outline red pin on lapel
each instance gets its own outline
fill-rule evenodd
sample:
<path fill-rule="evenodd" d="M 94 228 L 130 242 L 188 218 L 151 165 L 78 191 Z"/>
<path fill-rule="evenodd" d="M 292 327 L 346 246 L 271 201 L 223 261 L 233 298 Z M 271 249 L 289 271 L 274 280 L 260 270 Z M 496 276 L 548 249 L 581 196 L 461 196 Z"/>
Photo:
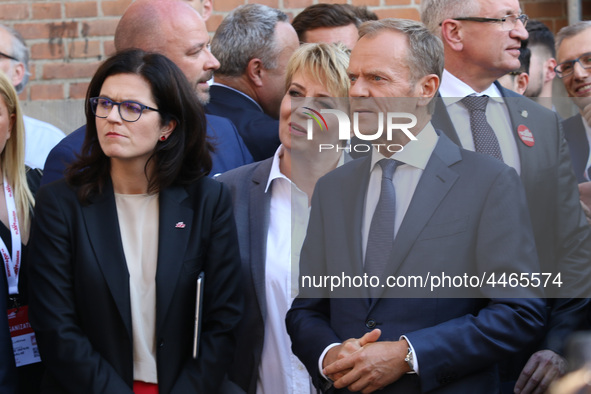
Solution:
<path fill-rule="evenodd" d="M 185 226 L 184 222 L 178 222 L 177 224 L 176 222 L 175 228 L 185 228 L 186 224 Z"/>
<path fill-rule="evenodd" d="M 529 147 L 533 147 L 535 143 L 535 140 L 533 135 L 529 129 L 524 125 L 519 125 L 517 130 L 518 134 L 519 137 L 524 144 Z"/>

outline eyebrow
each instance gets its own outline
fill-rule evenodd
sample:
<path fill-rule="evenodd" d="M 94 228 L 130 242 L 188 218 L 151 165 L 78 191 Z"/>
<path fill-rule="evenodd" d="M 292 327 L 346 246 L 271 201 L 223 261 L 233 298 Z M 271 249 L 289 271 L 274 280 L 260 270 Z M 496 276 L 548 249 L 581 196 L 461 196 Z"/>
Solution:
<path fill-rule="evenodd" d="M 290 86 L 293 85 L 294 85 L 299 88 L 303 90 L 307 90 L 304 86 L 295 82 L 291 82 Z M 316 97 L 331 97 L 333 96 L 327 93 L 321 93 Z"/>

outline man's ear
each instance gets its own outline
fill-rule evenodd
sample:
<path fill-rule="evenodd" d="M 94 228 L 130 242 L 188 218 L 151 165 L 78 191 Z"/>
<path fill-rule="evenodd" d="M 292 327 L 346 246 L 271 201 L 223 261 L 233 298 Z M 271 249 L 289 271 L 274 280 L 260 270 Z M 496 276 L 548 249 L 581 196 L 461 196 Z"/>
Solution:
<path fill-rule="evenodd" d="M 202 8 L 201 15 L 204 21 L 207 21 L 211 15 L 211 14 L 213 10 L 213 0 L 202 0 Z"/>
<path fill-rule="evenodd" d="M 544 83 L 551 81 L 556 77 L 556 73 L 553 69 L 557 66 L 557 62 L 555 58 L 549 58 L 544 64 Z"/>
<path fill-rule="evenodd" d="M 430 74 L 423 77 L 418 81 L 416 86 L 419 99 L 418 104 L 420 106 L 426 106 L 432 99 L 436 94 L 439 88 L 440 80 L 438 76 L 434 74 Z"/>
<path fill-rule="evenodd" d="M 11 81 L 14 87 L 20 84 L 23 80 L 25 75 L 25 68 L 24 64 L 19 62 L 15 64 L 13 63 L 13 68 L 11 77 Z"/>
<path fill-rule="evenodd" d="M 527 88 L 529 81 L 529 77 L 528 73 L 521 73 L 515 77 L 514 85 L 515 87 L 515 91 L 520 94 L 523 95 L 525 91 Z"/>
<path fill-rule="evenodd" d="M 441 38 L 444 44 L 448 46 L 455 51 L 461 51 L 463 48 L 463 39 L 464 31 L 461 24 L 459 22 L 452 19 L 447 19 L 442 22 L 441 29 Z"/>
<path fill-rule="evenodd" d="M 264 75 L 266 71 L 261 60 L 257 58 L 252 58 L 249 62 L 246 69 L 246 74 L 248 78 L 254 86 L 259 87 L 259 88 L 263 86 L 263 81 Z"/>

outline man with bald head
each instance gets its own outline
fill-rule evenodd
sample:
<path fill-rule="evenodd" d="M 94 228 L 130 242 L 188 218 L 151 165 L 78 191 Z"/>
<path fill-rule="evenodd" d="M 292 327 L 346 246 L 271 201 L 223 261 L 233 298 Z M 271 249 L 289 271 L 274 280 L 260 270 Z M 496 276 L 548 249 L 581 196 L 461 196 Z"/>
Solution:
<path fill-rule="evenodd" d="M 139 0 L 132 3 L 125 12 L 116 28 L 115 37 L 115 46 L 117 51 L 134 48 L 163 54 L 173 61 L 183 72 L 189 81 L 194 87 L 200 102 L 204 105 L 208 103 L 210 98 L 208 81 L 220 64 L 208 49 L 209 37 L 203 18 L 186 1 L 174 0 Z M 210 176 L 215 175 L 251 162 L 252 157 L 233 124 L 228 119 L 211 115 L 206 115 L 208 126 L 207 133 L 216 148 L 212 156 L 213 166 Z M 62 178 L 65 166 L 74 160 L 76 152 L 80 152 L 85 132 L 85 125 L 68 136 L 52 150 L 45 164 L 43 184 Z"/>

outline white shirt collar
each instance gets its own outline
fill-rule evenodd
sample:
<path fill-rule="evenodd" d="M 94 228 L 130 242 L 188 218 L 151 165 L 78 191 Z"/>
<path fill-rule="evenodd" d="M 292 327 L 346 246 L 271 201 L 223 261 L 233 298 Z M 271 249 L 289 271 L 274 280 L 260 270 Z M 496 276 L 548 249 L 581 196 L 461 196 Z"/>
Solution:
<path fill-rule="evenodd" d="M 280 166 L 280 159 L 283 154 L 283 147 L 281 144 L 277 149 L 274 155 L 268 180 L 265 190 L 265 194 L 268 192 L 271 184 L 274 179 L 282 178 L 286 180 L 291 183 L 291 180 L 281 173 Z"/>
<path fill-rule="evenodd" d="M 291 180 L 283 174 L 281 173 L 280 166 L 280 159 L 283 154 L 283 145 L 281 144 L 276 151 L 274 155 L 268 180 L 265 190 L 265 193 L 267 193 L 273 180 L 275 179 L 282 178 L 286 180 L 291 183 Z M 342 153 L 337 164 L 337 168 L 344 164 L 345 159 L 345 155 Z"/>
<path fill-rule="evenodd" d="M 480 96 L 485 95 L 489 96 L 492 100 L 503 103 L 503 98 L 497 86 L 493 83 L 485 90 L 479 93 L 477 92 L 471 87 L 445 69 L 443 70 L 442 81 L 439 90 L 440 94 L 443 98 L 444 103 L 448 106 L 457 102 L 467 96 L 472 95 Z"/>
<path fill-rule="evenodd" d="M 403 150 L 392 155 L 391 158 L 414 167 L 424 170 L 437 143 L 439 137 L 430 121 L 416 137 L 417 141 L 410 141 L 405 145 Z M 373 169 L 376 163 L 386 157 L 375 149 L 372 150 L 371 169 Z"/>

